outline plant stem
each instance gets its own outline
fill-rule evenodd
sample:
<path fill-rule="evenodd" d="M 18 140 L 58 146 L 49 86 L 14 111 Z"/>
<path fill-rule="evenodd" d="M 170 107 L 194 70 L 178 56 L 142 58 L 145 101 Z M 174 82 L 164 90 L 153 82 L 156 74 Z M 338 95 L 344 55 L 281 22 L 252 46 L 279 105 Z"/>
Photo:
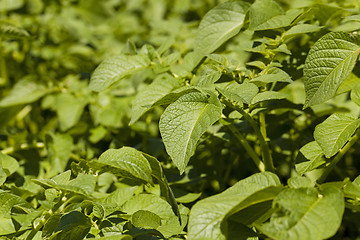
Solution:
<path fill-rule="evenodd" d="M 274 172 L 275 170 L 273 163 L 272 158 L 268 144 L 265 139 L 263 134 L 262 134 L 260 129 L 258 125 L 252 117 L 240 107 L 235 105 L 228 101 L 229 100 L 224 99 L 224 103 L 229 107 L 237 111 L 244 116 L 247 121 L 249 122 L 253 129 L 259 140 L 262 151 L 263 160 L 265 165 L 265 170 L 268 171 Z"/>
<path fill-rule="evenodd" d="M 355 134 L 339 152 L 333 159 L 330 164 L 326 167 L 324 171 L 317 181 L 319 184 L 323 183 L 326 179 L 327 177 L 334 168 L 336 165 L 342 158 L 351 148 L 359 139 L 360 135 L 360 129 L 358 129 Z"/>
<path fill-rule="evenodd" d="M 38 142 L 34 144 L 33 144 L 24 143 L 22 144 L 17 148 L 12 147 L 6 148 L 0 151 L 1 153 L 6 154 L 10 154 L 18 150 L 24 150 L 34 148 L 41 148 L 45 147 L 45 144 L 42 142 Z"/>
<path fill-rule="evenodd" d="M 255 152 L 243 135 L 238 131 L 236 127 L 232 125 L 229 125 L 227 126 L 238 140 L 242 145 L 245 149 L 256 165 L 260 171 L 260 172 L 264 172 L 265 171 L 265 167 L 264 164 Z"/>

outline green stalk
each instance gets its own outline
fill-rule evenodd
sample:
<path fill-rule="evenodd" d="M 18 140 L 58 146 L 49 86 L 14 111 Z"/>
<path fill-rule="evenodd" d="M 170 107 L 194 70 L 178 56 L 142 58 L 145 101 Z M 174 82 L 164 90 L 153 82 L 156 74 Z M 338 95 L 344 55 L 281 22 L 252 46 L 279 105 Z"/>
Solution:
<path fill-rule="evenodd" d="M 237 111 L 245 117 L 245 118 L 250 124 L 259 140 L 262 151 L 262 154 L 265 167 L 265 170 L 268 171 L 274 172 L 275 170 L 273 163 L 272 157 L 270 151 L 268 144 L 265 139 L 263 134 L 262 134 L 260 129 L 258 125 L 252 117 L 246 112 L 241 108 L 233 104 L 227 100 L 222 101 L 229 107 Z"/>
<path fill-rule="evenodd" d="M 254 162 L 255 164 L 258 168 L 260 172 L 264 172 L 265 171 L 265 167 L 264 164 L 258 156 L 245 138 L 237 129 L 237 128 L 232 125 L 227 125 L 227 126 L 238 140 L 242 145 L 245 149 Z"/>
<path fill-rule="evenodd" d="M 351 148 L 359 139 L 360 131 L 360 129 L 358 129 L 355 134 L 346 144 L 333 159 L 330 164 L 326 167 L 324 171 L 317 181 L 319 184 L 323 183 L 326 179 L 327 177 L 334 168 L 336 165 L 342 158 Z"/>

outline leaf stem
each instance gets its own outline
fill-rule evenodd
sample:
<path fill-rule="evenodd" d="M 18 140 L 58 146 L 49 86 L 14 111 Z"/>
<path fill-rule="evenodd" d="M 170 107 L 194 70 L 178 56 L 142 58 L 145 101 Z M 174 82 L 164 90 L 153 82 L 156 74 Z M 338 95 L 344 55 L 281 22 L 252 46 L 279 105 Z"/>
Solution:
<path fill-rule="evenodd" d="M 242 145 L 245 149 L 256 165 L 260 171 L 260 172 L 264 172 L 265 170 L 265 166 L 264 164 L 253 149 L 245 138 L 238 130 L 235 126 L 230 124 L 231 125 L 227 125 L 227 126 L 238 140 Z"/>
<path fill-rule="evenodd" d="M 336 165 L 342 158 L 351 148 L 359 139 L 360 135 L 360 129 L 358 129 L 355 134 L 346 144 L 333 159 L 330 164 L 326 167 L 324 171 L 317 181 L 320 184 L 324 182 L 329 174 L 334 169 Z"/>
<path fill-rule="evenodd" d="M 240 107 L 236 105 L 225 99 L 224 98 L 224 103 L 229 107 L 237 111 L 245 117 L 245 118 L 250 124 L 259 140 L 262 151 L 263 160 L 265 165 L 265 170 L 268 171 L 274 172 L 275 170 L 273 163 L 272 158 L 268 144 L 265 139 L 263 134 L 262 134 L 260 129 L 258 125 L 254 119 L 246 112 Z"/>

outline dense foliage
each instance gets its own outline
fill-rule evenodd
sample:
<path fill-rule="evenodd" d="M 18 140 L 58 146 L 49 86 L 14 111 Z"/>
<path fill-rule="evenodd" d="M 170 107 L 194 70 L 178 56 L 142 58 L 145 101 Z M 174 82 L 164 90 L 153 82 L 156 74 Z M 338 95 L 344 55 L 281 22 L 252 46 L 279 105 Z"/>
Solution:
<path fill-rule="evenodd" d="M 239 1 L 205 0 L 0 0 L 0 239 L 132 239 L 180 239 L 203 240 L 240 239 L 353 239 L 360 235 L 360 178 L 359 174 L 360 76 L 358 61 L 360 50 L 360 3 L 356 0 L 247 0 Z"/>

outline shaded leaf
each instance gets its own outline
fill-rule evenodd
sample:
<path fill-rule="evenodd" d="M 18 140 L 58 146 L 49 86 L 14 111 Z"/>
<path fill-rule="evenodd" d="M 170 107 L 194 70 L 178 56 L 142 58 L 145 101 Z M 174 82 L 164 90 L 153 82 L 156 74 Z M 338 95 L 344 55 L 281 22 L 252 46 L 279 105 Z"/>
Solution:
<path fill-rule="evenodd" d="M 274 198 L 277 192 L 272 190 L 267 192 L 269 194 L 260 194 L 261 190 L 265 189 L 272 186 L 281 186 L 280 182 L 277 176 L 268 172 L 264 172 L 255 174 L 237 183 L 223 192 L 219 194 L 209 197 L 199 201 L 192 207 L 189 220 L 188 229 L 188 235 L 189 239 L 209 239 L 218 240 L 227 239 L 226 230 L 221 228 L 222 221 L 228 216 L 240 210 L 253 204 L 265 201 Z"/>
<path fill-rule="evenodd" d="M 283 14 L 283 11 L 279 4 L 272 0 L 256 0 L 255 3 L 251 5 L 250 10 L 250 23 L 249 28 L 254 30 L 258 27 L 265 23 L 276 16 Z"/>
<path fill-rule="evenodd" d="M 283 99 L 287 97 L 288 95 L 284 93 L 280 92 L 270 91 L 264 91 L 266 92 L 261 92 L 259 93 L 252 99 L 251 104 L 254 104 L 265 101 L 274 100 Z"/>
<path fill-rule="evenodd" d="M 161 218 L 157 215 L 156 214 L 146 210 L 139 210 L 133 214 L 131 218 L 131 222 L 135 227 L 149 229 L 157 229 L 161 224 Z"/>
<path fill-rule="evenodd" d="M 52 240 L 68 239 L 77 240 L 81 240 L 86 236 L 89 231 L 91 227 L 91 223 L 89 218 L 84 215 L 83 213 L 77 211 L 73 211 L 71 212 L 66 214 L 62 216 L 56 229 L 55 230 L 55 234 L 54 234 L 49 238 Z"/>
<path fill-rule="evenodd" d="M 297 158 L 301 160 L 306 160 L 306 161 L 299 163 L 295 165 L 296 171 L 301 175 L 312 170 L 325 163 L 326 162 L 324 158 L 323 159 L 324 154 L 323 151 L 316 141 L 311 141 L 313 142 L 308 143 L 302 147 L 301 148 Z M 304 159 L 300 159 L 301 157 L 306 158 Z"/>

